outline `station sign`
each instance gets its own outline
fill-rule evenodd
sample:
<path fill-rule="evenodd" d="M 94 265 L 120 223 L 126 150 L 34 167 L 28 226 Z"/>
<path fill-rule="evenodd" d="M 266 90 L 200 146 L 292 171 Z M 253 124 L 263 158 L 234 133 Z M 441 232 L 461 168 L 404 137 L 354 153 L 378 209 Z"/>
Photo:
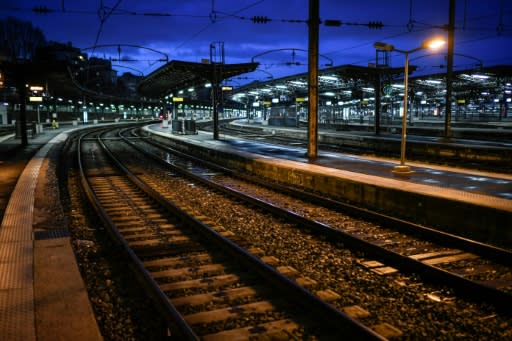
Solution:
<path fill-rule="evenodd" d="M 172 100 L 174 102 L 183 102 L 184 100 L 184 98 L 182 97 L 173 97 Z"/>
<path fill-rule="evenodd" d="M 303 97 L 297 97 L 296 100 L 296 102 L 305 102 L 306 99 Z"/>
<path fill-rule="evenodd" d="M 43 97 L 41 96 L 30 96 L 29 99 L 30 102 L 41 102 L 43 101 Z"/>

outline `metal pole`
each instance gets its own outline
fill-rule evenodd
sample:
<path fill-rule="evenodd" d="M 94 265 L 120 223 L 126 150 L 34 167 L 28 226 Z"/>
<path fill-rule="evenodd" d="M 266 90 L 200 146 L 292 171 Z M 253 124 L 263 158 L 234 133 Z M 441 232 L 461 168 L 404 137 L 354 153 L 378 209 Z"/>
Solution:
<path fill-rule="evenodd" d="M 23 63 L 24 64 L 16 64 L 17 87 L 19 98 L 20 104 L 19 119 L 19 123 L 21 138 L 21 146 L 28 146 L 27 126 L 26 107 L 27 94 L 26 81 L 26 73 L 25 68 L 27 64 Z"/>
<path fill-rule="evenodd" d="M 379 135 L 380 133 L 380 128 L 381 106 L 381 85 L 380 72 L 377 72 L 377 74 L 374 80 L 376 81 L 374 82 L 375 96 L 375 135 Z"/>
<path fill-rule="evenodd" d="M 399 173 L 410 173 L 411 171 L 409 167 L 405 165 L 406 140 L 407 134 L 406 135 L 407 123 L 407 116 L 408 106 L 407 108 L 408 100 L 408 84 L 409 62 L 409 51 L 404 51 L 405 56 L 404 79 L 404 86 L 403 109 L 402 121 L 401 144 L 401 148 L 400 165 L 395 167 L 393 171 Z"/>
<path fill-rule="evenodd" d="M 213 95 L 212 97 L 213 117 L 213 139 L 218 141 L 219 137 L 219 130 L 218 123 L 219 125 L 218 108 L 218 101 L 217 94 L 219 85 L 215 82 L 212 86 Z"/>
<path fill-rule="evenodd" d="M 308 23 L 309 31 L 308 71 L 308 110 L 308 147 L 307 156 L 312 161 L 316 159 L 318 150 L 317 142 L 318 138 L 318 61 L 319 39 L 319 25 L 320 21 L 319 14 L 319 0 L 309 0 L 309 19 Z"/>
<path fill-rule="evenodd" d="M 448 38 L 447 65 L 446 85 L 445 110 L 445 117 L 444 138 L 447 139 L 451 138 L 452 134 L 451 129 L 451 120 L 452 114 L 451 110 L 452 100 L 452 92 L 453 70 L 454 44 L 455 15 L 455 0 L 450 0 L 449 11 Z"/>

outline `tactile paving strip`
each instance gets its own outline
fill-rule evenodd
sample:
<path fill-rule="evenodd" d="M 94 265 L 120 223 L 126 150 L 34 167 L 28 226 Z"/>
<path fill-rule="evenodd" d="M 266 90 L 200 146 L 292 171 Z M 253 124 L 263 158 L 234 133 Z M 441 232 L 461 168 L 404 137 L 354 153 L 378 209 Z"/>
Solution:
<path fill-rule="evenodd" d="M 36 340 L 34 300 L 33 249 L 33 225 L 34 195 L 38 176 L 43 161 L 53 144 L 63 141 L 67 135 L 62 133 L 40 149 L 27 165 L 21 175 L 8 203 L 0 229 L 0 340 Z"/>

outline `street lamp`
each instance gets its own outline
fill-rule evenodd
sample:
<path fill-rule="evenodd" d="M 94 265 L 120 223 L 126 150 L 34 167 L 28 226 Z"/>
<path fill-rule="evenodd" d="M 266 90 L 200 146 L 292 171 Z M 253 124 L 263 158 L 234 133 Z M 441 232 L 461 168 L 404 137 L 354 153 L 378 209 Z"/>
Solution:
<path fill-rule="evenodd" d="M 394 45 L 381 42 L 374 43 L 374 48 L 380 50 L 389 52 L 394 51 L 401 53 L 405 55 L 404 80 L 403 112 L 402 119 L 401 146 L 401 150 L 400 165 L 394 167 L 393 172 L 400 174 L 409 174 L 413 172 L 409 166 L 405 165 L 406 136 L 408 103 L 408 84 L 409 62 L 409 54 L 416 52 L 423 49 L 437 49 L 446 43 L 443 39 L 435 38 L 424 41 L 421 46 L 410 50 L 403 50 L 395 48 Z"/>

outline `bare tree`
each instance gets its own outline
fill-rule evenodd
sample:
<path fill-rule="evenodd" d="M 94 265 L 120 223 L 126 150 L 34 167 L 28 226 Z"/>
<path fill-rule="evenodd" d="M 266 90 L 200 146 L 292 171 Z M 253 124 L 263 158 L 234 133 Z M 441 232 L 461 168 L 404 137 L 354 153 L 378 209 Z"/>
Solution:
<path fill-rule="evenodd" d="M 45 36 L 41 30 L 33 26 L 31 22 L 22 21 L 12 17 L 8 17 L 7 19 L 0 21 L 0 51 L 8 58 L 14 60 L 18 59 L 31 60 L 34 56 L 37 48 L 46 44 Z"/>

